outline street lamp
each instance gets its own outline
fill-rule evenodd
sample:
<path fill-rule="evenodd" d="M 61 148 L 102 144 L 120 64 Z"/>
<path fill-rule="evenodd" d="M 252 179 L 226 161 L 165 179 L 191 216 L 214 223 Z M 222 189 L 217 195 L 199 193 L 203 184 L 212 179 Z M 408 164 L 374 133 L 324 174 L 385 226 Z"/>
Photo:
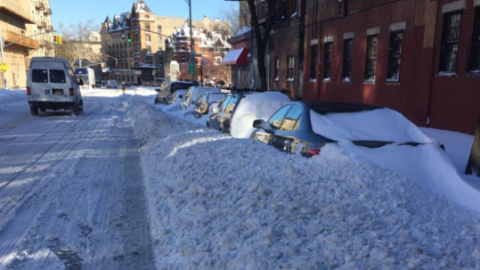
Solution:
<path fill-rule="evenodd" d="M 117 69 L 118 65 L 118 59 L 109 55 L 106 55 L 106 57 L 109 57 L 115 60 L 116 64 L 116 66 L 115 66 Z"/>

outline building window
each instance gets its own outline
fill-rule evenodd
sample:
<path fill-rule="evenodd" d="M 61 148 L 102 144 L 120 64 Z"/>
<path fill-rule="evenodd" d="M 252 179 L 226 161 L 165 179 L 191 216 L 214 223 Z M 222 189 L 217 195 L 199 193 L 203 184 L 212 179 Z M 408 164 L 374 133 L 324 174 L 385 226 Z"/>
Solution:
<path fill-rule="evenodd" d="M 293 16 L 297 15 L 297 2 L 296 0 L 292 0 L 292 11 L 291 16 Z"/>
<path fill-rule="evenodd" d="M 148 25 L 145 25 L 145 31 L 150 32 L 151 28 L 150 30 L 150 24 L 146 24 Z"/>
<path fill-rule="evenodd" d="M 293 81 L 294 79 L 294 57 L 292 56 L 288 56 L 287 59 L 287 81 Z"/>
<path fill-rule="evenodd" d="M 316 44 L 311 46 L 311 50 L 310 67 L 310 78 L 311 80 L 315 80 L 316 79 L 317 69 L 318 50 L 318 44 Z"/>
<path fill-rule="evenodd" d="M 331 78 L 331 65 L 332 47 L 332 42 L 329 42 L 324 44 L 324 65 L 323 74 L 324 80 L 330 80 Z"/>
<path fill-rule="evenodd" d="M 389 52 L 388 65 L 387 78 L 387 82 L 400 82 L 400 70 L 402 50 L 403 32 L 395 32 L 390 34 L 390 43 Z"/>
<path fill-rule="evenodd" d="M 181 59 L 181 63 L 186 63 L 186 57 L 182 57 Z"/>
<path fill-rule="evenodd" d="M 472 42 L 470 47 L 470 51 L 467 70 L 468 74 L 473 75 L 480 75 L 480 7 L 476 7 L 475 12 L 474 30 L 473 33 L 472 38 Z"/>
<path fill-rule="evenodd" d="M 346 39 L 345 41 L 344 39 L 343 56 L 342 77 L 342 81 L 345 82 L 350 82 L 351 80 L 352 57 L 353 55 L 353 39 Z"/>
<path fill-rule="evenodd" d="M 365 82 L 375 83 L 376 62 L 377 56 L 378 41 L 378 37 L 377 35 L 367 36 L 367 49 L 366 56 L 365 77 Z"/>
<path fill-rule="evenodd" d="M 157 31 L 158 33 L 162 33 L 162 26 L 158 25 L 160 26 L 157 26 Z"/>
<path fill-rule="evenodd" d="M 440 58 L 440 62 L 439 71 L 440 74 L 455 74 L 457 65 L 458 56 L 458 52 L 460 37 L 460 29 L 462 14 L 457 12 L 452 13 L 448 13 L 444 15 L 443 29 L 442 38 Z"/>
<path fill-rule="evenodd" d="M 279 76 L 278 73 L 279 75 L 280 62 L 279 58 L 275 58 L 275 63 L 274 68 L 275 66 L 274 74 L 274 78 L 275 76 L 274 80 L 277 81 L 279 80 Z"/>
<path fill-rule="evenodd" d="M 146 35 L 146 41 L 149 42 L 151 41 L 151 36 L 150 35 Z"/>
<path fill-rule="evenodd" d="M 218 57 L 214 57 L 214 64 L 216 65 L 220 65 L 222 61 L 222 57 L 216 56 Z"/>

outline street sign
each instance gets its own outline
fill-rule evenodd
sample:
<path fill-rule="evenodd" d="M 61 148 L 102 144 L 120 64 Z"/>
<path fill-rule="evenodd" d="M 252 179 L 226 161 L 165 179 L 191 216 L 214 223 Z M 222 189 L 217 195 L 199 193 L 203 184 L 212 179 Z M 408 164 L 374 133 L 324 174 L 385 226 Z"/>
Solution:
<path fill-rule="evenodd" d="M 8 70 L 8 65 L 4 63 L 3 63 L 0 68 L 2 72 L 7 72 Z"/>
<path fill-rule="evenodd" d="M 189 65 L 189 74 L 195 74 L 195 64 L 194 62 L 190 62 Z"/>

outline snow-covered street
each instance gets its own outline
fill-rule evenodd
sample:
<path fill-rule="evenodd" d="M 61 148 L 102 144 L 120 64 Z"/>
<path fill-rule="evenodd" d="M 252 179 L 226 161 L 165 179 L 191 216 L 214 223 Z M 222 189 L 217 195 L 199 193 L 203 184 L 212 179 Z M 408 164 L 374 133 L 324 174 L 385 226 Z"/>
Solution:
<path fill-rule="evenodd" d="M 323 155 L 309 159 L 286 154 L 258 141 L 236 138 L 205 128 L 202 121 L 181 119 L 181 113 L 172 116 L 153 104 L 155 92 L 150 88 L 137 88 L 122 95 L 121 91 L 103 89 L 82 91 L 86 112 L 77 118 L 63 112 L 42 114 L 37 117 L 31 116 L 22 91 L 16 91 L 0 100 L 0 269 L 225 269 L 344 269 L 480 269 L 480 215 L 473 211 L 403 176 L 344 152 L 338 147 L 326 147 Z"/>
<path fill-rule="evenodd" d="M 85 113 L 79 117 L 70 116 L 69 112 L 49 112 L 38 117 L 30 115 L 24 91 L 18 91 L 0 101 L 0 269 L 155 269 L 145 201 L 142 173 L 136 138 L 130 124 L 126 119 L 128 105 L 128 95 L 121 97 L 121 91 L 108 90 L 109 95 L 117 98 L 95 96 L 100 92 L 85 92 Z"/>

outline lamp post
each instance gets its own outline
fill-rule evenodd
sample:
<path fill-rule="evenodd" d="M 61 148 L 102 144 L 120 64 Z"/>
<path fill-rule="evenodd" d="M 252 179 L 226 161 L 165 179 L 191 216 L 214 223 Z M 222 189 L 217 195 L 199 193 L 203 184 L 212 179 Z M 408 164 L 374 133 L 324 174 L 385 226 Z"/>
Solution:
<path fill-rule="evenodd" d="M 109 55 L 106 55 L 106 57 L 109 57 L 115 60 L 116 64 L 115 63 L 116 67 L 115 65 L 116 69 L 118 66 L 118 59 Z"/>
<path fill-rule="evenodd" d="M 184 0 L 188 3 L 189 7 L 189 19 L 190 37 L 190 63 L 194 63 L 194 41 L 193 36 L 192 17 L 191 0 Z M 191 74 L 191 80 L 193 83 L 195 76 L 195 74 Z"/>

